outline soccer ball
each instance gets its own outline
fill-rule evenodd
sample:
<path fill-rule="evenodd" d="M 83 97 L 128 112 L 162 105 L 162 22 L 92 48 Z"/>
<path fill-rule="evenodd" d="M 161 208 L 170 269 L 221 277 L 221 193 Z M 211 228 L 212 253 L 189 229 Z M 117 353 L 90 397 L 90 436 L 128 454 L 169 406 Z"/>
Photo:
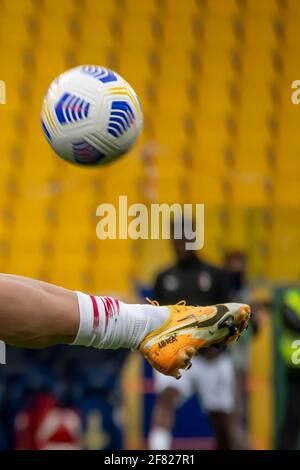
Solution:
<path fill-rule="evenodd" d="M 85 166 L 106 164 L 125 154 L 134 144 L 142 128 L 143 122 L 143 113 L 137 95 L 129 84 L 119 74 L 100 66 L 84 65 L 71 69 L 60 75 L 52 82 L 44 99 L 41 115 L 41 120 L 43 131 L 49 143 L 58 155 L 69 162 Z"/>

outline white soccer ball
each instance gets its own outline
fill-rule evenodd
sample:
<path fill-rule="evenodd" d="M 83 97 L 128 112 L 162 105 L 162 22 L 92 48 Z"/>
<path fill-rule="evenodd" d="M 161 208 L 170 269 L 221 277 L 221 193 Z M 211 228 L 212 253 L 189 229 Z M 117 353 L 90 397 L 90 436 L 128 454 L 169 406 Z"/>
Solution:
<path fill-rule="evenodd" d="M 101 66 L 85 65 L 71 69 L 60 75 L 52 82 L 44 99 L 41 115 L 41 120 L 44 133 L 51 146 L 60 157 L 72 163 L 87 166 L 105 164 L 125 154 L 134 144 L 143 126 L 143 113 L 137 95 L 129 84 L 118 74 Z"/>

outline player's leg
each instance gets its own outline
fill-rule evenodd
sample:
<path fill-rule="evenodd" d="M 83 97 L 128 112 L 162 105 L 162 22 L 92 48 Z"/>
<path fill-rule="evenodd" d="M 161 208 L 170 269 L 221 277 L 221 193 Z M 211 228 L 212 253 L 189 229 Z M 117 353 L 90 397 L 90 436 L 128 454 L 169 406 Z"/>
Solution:
<path fill-rule="evenodd" d="M 56 286 L 51 286 L 51 289 L 44 287 L 48 285 L 37 281 L 10 276 L 0 274 L 0 339 L 11 345 L 18 347 L 31 347 L 29 348 L 47 347 L 55 344 L 70 343 L 75 340 L 79 325 L 79 311 L 77 297 L 76 293 Z"/>
<path fill-rule="evenodd" d="M 200 357 L 195 364 L 198 373 L 196 382 L 200 399 L 204 408 L 209 414 L 216 442 L 216 448 L 219 450 L 227 450 L 235 448 L 236 444 L 234 438 L 234 427 L 233 414 L 235 403 L 235 390 L 234 369 L 232 359 L 229 354 L 223 352 L 219 356 L 209 359 L 204 357 Z"/>
<path fill-rule="evenodd" d="M 44 290 L 49 293 L 57 294 L 59 290 L 63 293 L 67 291 L 67 289 L 46 282 L 31 278 L 14 274 L 0 273 L 0 280 L 5 280 L 3 279 L 17 281 L 21 283 L 29 285 L 40 288 Z"/>
<path fill-rule="evenodd" d="M 75 292 L 37 280 L 15 275 L 0 274 L 0 339 L 11 345 L 18 347 L 40 348 L 58 344 L 68 344 L 72 343 L 100 348 L 113 349 L 124 347 L 136 349 L 147 334 L 161 325 L 167 317 L 169 309 L 165 307 L 156 308 L 150 305 L 129 305 L 107 297 L 97 297 Z"/>
<path fill-rule="evenodd" d="M 193 378 L 192 369 L 191 373 L 187 373 L 187 371 L 183 371 L 181 380 L 177 381 L 172 377 L 166 376 L 154 371 L 154 387 L 156 394 L 152 415 L 151 429 L 149 434 L 148 445 L 150 450 L 167 450 L 171 449 L 172 439 L 172 433 L 175 421 L 176 410 L 181 404 L 192 396 L 193 390 Z"/>
<path fill-rule="evenodd" d="M 242 304 L 227 304 L 208 307 L 194 307 L 183 305 L 167 306 L 132 304 L 127 304 L 108 297 L 97 297 L 69 290 L 31 279 L 3 274 L 0 278 L 0 339 L 14 346 L 29 347 L 44 347 L 61 343 L 70 343 L 107 349 L 116 349 L 120 348 L 139 349 L 152 365 L 164 374 L 180 377 L 179 368 L 189 368 L 191 356 L 196 354 L 198 349 L 218 343 L 231 341 L 237 339 L 242 331 L 247 327 L 250 316 L 250 308 Z"/>
<path fill-rule="evenodd" d="M 176 409 L 179 398 L 179 393 L 177 389 L 172 387 L 168 387 L 161 391 L 156 397 L 154 407 L 152 413 L 152 422 L 148 440 L 148 448 L 151 450 L 170 450 L 172 442 L 172 431 L 174 426 Z"/>
<path fill-rule="evenodd" d="M 216 450 L 233 450 L 233 449 L 237 450 L 234 442 L 233 421 L 233 417 L 231 413 L 224 412 L 218 411 L 210 411 L 209 415 L 212 426 L 216 444 Z"/>

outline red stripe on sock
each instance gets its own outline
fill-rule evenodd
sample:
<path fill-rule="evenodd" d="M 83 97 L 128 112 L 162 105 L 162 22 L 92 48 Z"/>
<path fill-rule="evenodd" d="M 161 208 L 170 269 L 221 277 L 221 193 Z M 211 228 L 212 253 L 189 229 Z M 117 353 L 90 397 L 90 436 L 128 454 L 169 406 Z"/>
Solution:
<path fill-rule="evenodd" d="M 92 299 L 93 309 L 94 318 L 93 325 L 93 330 L 94 332 L 98 329 L 99 325 L 99 311 L 97 302 L 94 296 L 92 295 L 90 295 L 91 301 Z"/>
<path fill-rule="evenodd" d="M 112 310 L 110 300 L 108 297 L 101 297 L 102 300 L 104 305 L 105 311 L 105 316 L 106 320 L 105 325 L 105 332 L 106 332 L 108 325 L 109 318 L 112 317 Z"/>
<path fill-rule="evenodd" d="M 110 297 L 104 296 L 100 297 L 103 303 L 105 311 L 105 332 L 106 332 L 108 325 L 109 319 L 113 317 L 114 313 L 120 314 L 119 313 L 119 301 Z"/>

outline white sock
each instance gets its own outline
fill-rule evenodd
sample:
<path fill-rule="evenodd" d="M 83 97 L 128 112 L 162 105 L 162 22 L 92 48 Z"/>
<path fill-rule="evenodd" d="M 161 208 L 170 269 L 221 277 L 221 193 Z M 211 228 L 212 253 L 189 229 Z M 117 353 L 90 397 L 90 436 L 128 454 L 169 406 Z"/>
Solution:
<path fill-rule="evenodd" d="M 149 450 L 170 450 L 172 441 L 172 435 L 170 431 L 165 428 L 161 427 L 155 427 L 150 431 L 148 439 L 148 446 Z"/>
<path fill-rule="evenodd" d="M 147 334 L 153 330 L 158 328 L 167 320 L 169 313 L 169 308 L 154 306 L 146 304 L 126 304 L 110 297 L 103 297 L 88 295 L 77 291 L 80 315 L 80 323 L 78 332 L 75 341 L 71 344 L 78 345 L 91 346 L 96 348 L 105 349 L 116 349 L 121 348 L 136 349 Z"/>

